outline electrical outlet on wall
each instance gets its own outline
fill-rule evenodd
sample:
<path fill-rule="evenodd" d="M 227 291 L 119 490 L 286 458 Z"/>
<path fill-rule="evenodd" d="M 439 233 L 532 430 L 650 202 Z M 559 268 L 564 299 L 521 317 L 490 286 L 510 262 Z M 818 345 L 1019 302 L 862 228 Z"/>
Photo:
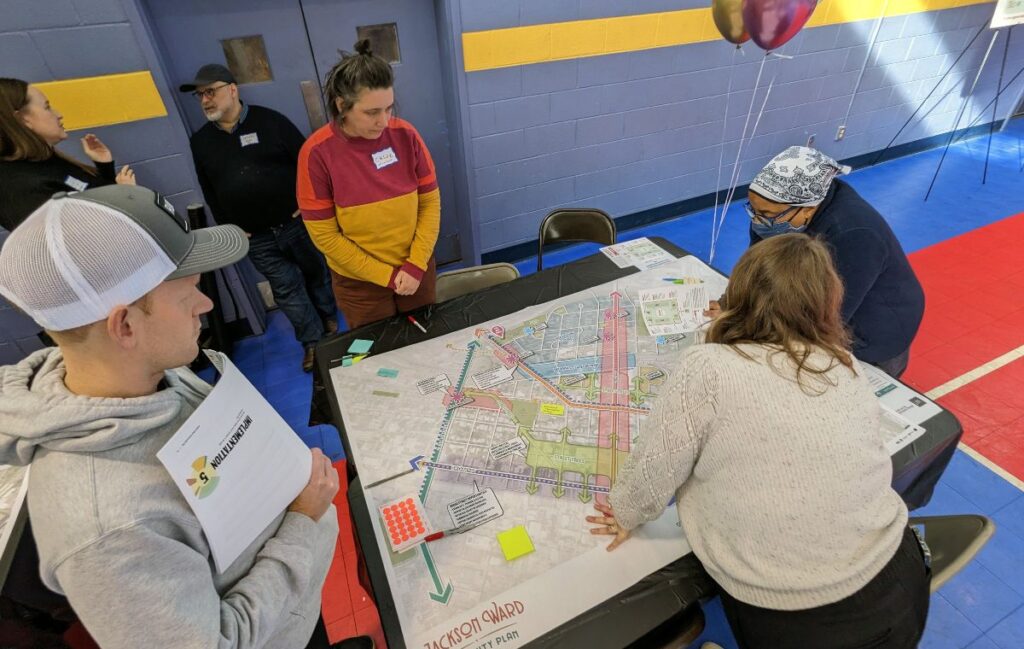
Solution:
<path fill-rule="evenodd" d="M 844 140 L 846 131 L 846 125 L 840 125 L 837 131 L 836 137 L 836 141 Z"/>

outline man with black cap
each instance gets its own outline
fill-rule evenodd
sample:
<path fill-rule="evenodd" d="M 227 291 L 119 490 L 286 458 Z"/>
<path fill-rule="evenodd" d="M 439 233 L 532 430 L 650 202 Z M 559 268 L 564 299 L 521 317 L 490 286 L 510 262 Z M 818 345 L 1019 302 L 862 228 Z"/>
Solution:
<path fill-rule="evenodd" d="M 319 615 L 321 588 L 334 553 L 338 527 L 332 500 L 338 488 L 338 474 L 319 450 L 313 450 L 311 477 L 303 491 L 222 574 L 216 571 L 200 524 L 156 454 L 210 392 L 211 387 L 184 367 L 197 355 L 200 318 L 213 304 L 196 288 L 200 274 L 238 261 L 248 250 L 247 237 L 235 224 L 195 230 L 160 195 L 141 187 L 115 185 L 54 197 L 26 219 L 0 250 L 0 293 L 47 330 L 59 346 L 38 351 L 16 365 L 0 367 L 0 463 L 31 466 L 28 494 L 30 517 L 39 552 L 41 578 L 50 589 L 64 593 L 92 636 L 104 649 L 136 647 L 304 647 L 315 630 L 325 636 Z"/>
<path fill-rule="evenodd" d="M 191 92 L 199 101 L 208 122 L 191 137 L 191 149 L 201 188 L 217 223 L 239 225 L 250 237 L 250 258 L 255 266 L 268 280 L 276 302 L 288 318 L 304 348 L 302 367 L 306 372 L 312 369 L 315 343 L 325 334 L 335 333 L 338 326 L 330 275 L 323 257 L 313 244 L 300 218 L 295 197 L 297 158 L 305 139 L 296 127 L 283 115 L 269 108 L 241 103 L 235 78 L 225 66 L 215 64 L 201 66 L 193 80 L 180 86 L 181 92 Z"/>

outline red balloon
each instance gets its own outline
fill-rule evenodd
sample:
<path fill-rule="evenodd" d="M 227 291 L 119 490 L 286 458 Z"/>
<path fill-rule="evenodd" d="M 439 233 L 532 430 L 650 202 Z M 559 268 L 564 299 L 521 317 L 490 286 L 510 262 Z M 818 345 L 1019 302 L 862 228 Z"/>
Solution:
<path fill-rule="evenodd" d="M 764 50 L 773 50 L 779 48 L 793 38 L 804 26 L 813 14 L 818 0 L 743 0 L 743 22 L 753 41 Z"/>

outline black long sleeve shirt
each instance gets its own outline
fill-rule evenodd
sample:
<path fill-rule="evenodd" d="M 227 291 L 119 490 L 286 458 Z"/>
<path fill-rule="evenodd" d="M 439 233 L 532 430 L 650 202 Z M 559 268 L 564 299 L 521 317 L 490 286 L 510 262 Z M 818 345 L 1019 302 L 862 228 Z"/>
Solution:
<path fill-rule="evenodd" d="M 297 209 L 296 194 L 296 180 L 298 155 L 305 139 L 298 129 L 283 115 L 271 109 L 249 104 L 243 111 L 240 121 L 230 133 L 211 122 L 199 129 L 191 138 L 192 153 L 203 194 L 216 221 L 221 224 L 236 224 L 248 233 L 258 233 L 287 221 Z"/>
<path fill-rule="evenodd" d="M 76 191 L 115 183 L 115 167 L 114 162 L 96 164 L 98 175 L 93 175 L 58 155 L 53 155 L 49 159 L 41 161 L 18 160 L 12 161 L 0 160 L 0 226 L 11 231 L 56 193 Z"/>

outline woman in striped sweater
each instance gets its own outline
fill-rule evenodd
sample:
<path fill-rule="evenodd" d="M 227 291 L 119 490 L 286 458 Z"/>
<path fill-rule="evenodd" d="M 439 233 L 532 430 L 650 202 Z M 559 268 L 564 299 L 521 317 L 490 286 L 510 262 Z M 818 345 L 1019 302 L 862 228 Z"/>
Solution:
<path fill-rule="evenodd" d="M 440 198 L 433 161 L 419 133 L 409 123 L 394 116 L 393 74 L 389 63 L 371 53 L 368 41 L 359 41 L 354 55 L 345 56 L 328 74 L 326 85 L 332 121 L 312 134 L 300 151 L 297 187 L 298 204 L 313 242 L 328 260 L 336 300 L 350 329 L 433 303 L 436 271 L 433 253 L 440 226 Z"/>

